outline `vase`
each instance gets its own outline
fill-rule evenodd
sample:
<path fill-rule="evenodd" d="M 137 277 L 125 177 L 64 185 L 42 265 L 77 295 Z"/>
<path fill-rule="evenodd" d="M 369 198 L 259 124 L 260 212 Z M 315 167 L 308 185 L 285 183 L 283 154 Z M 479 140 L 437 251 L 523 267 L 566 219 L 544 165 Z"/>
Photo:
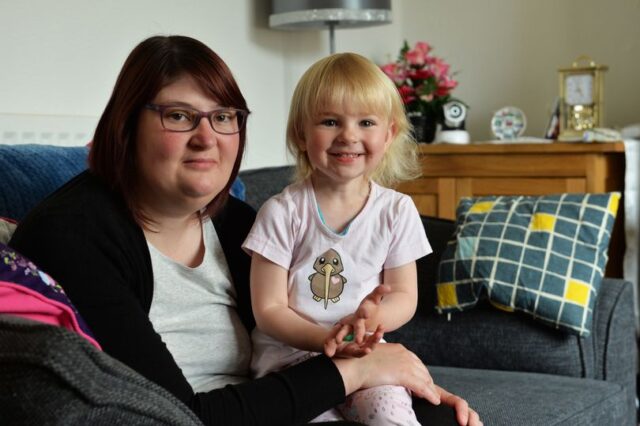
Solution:
<path fill-rule="evenodd" d="M 413 129 L 413 135 L 415 140 L 420 143 L 431 143 L 434 141 L 437 128 L 437 120 L 435 116 L 421 113 L 408 113 L 407 115 Z"/>

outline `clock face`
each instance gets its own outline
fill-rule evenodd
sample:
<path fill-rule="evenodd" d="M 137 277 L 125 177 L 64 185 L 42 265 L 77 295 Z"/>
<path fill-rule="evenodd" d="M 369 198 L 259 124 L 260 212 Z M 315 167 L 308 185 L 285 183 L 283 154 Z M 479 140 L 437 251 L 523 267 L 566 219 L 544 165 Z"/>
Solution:
<path fill-rule="evenodd" d="M 568 105 L 589 105 L 593 103 L 593 76 L 590 74 L 573 74 L 575 75 L 570 75 L 565 78 L 565 100 Z"/>

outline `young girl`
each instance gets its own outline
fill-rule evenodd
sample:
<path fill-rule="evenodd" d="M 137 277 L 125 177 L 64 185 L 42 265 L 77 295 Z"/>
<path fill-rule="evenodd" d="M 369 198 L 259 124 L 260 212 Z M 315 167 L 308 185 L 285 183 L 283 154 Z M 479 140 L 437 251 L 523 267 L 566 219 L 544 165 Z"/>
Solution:
<path fill-rule="evenodd" d="M 294 364 L 323 351 L 329 356 L 362 356 L 373 350 L 382 333 L 402 326 L 413 316 L 417 303 L 417 277 L 415 261 L 431 251 L 418 212 L 410 197 L 383 187 L 419 175 L 415 142 L 411 139 L 402 101 L 392 81 L 371 61 L 353 53 L 331 55 L 317 62 L 303 75 L 294 92 L 288 120 L 287 144 L 297 163 L 297 181 L 265 203 L 243 247 L 252 254 L 251 279 L 252 304 L 257 324 L 252 336 L 254 344 L 252 368 L 257 376 Z M 390 424 L 419 425 L 412 408 L 409 391 L 399 386 L 383 386 L 355 392 L 345 403 L 315 420 L 344 419 L 376 425 Z"/>

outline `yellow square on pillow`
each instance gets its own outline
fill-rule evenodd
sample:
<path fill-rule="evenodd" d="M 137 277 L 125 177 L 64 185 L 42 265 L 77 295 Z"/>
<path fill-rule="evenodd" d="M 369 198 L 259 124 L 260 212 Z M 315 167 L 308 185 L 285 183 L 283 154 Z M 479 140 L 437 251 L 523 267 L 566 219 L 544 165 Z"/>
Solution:
<path fill-rule="evenodd" d="M 581 306 L 587 306 L 589 301 L 590 287 L 588 284 L 577 280 L 569 280 L 565 287 L 565 299 Z"/>
<path fill-rule="evenodd" d="M 532 231 L 541 231 L 552 232 L 554 229 L 556 218 L 554 215 L 546 213 L 536 213 L 531 216 L 530 229 Z"/>

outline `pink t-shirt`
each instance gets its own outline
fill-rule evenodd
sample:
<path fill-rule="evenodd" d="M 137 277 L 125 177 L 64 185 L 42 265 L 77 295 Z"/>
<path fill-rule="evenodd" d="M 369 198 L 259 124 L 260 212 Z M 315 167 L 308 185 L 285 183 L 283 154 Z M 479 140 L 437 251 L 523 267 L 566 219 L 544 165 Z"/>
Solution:
<path fill-rule="evenodd" d="M 382 282 L 382 270 L 402 266 L 429 254 L 431 250 L 418 211 L 410 197 L 372 182 L 369 197 L 362 211 L 353 219 L 346 234 L 340 235 L 331 230 L 322 222 L 310 180 L 289 186 L 266 202 L 259 211 L 256 221 L 242 247 L 250 253 L 254 251 L 289 271 L 288 282 L 289 306 L 303 317 L 329 328 L 343 317 L 354 312 L 363 298 Z M 258 377 L 295 361 L 307 353 L 278 342 L 256 329 L 253 333 L 254 352 L 252 368 Z"/>

